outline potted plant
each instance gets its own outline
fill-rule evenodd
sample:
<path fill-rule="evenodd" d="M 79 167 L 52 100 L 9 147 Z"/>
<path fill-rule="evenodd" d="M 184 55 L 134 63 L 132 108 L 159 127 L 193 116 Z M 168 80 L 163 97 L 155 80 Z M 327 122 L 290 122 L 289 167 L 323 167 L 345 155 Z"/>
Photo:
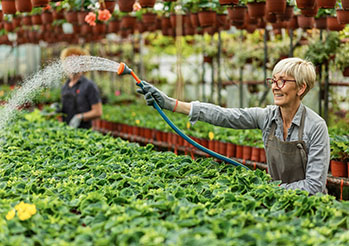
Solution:
<path fill-rule="evenodd" d="M 17 10 L 16 11 L 15 0 L 2 0 L 1 2 L 2 6 L 2 10 L 3 14 L 15 14 Z"/>
<path fill-rule="evenodd" d="M 335 63 L 343 73 L 343 76 L 348 77 L 349 77 L 349 43 L 342 43 L 339 48 L 335 58 Z"/>
<path fill-rule="evenodd" d="M 263 18 L 265 14 L 266 6 L 266 0 L 244 0 L 246 4 L 248 9 L 248 13 L 250 18 L 258 19 L 259 18 Z"/>
<path fill-rule="evenodd" d="M 349 24 L 349 9 L 345 9 L 344 7 L 344 3 L 340 4 L 342 5 L 337 5 L 339 8 L 336 9 L 337 19 L 340 24 Z"/>
<path fill-rule="evenodd" d="M 338 177 L 348 177 L 348 167 L 346 162 L 348 161 L 349 157 L 349 138 L 348 136 L 338 135 L 335 135 L 331 136 L 331 164 L 330 166 L 332 175 Z"/>
<path fill-rule="evenodd" d="M 198 0 L 198 16 L 199 22 L 201 27 L 207 27 L 212 26 L 215 24 L 216 20 L 216 11 L 215 11 L 219 5 L 220 5 L 218 0 L 211 0 L 213 1 L 207 0 Z"/>
<path fill-rule="evenodd" d="M 31 0 L 16 0 L 15 2 L 16 10 L 19 12 L 31 12 L 32 8 L 32 5 Z"/>
<path fill-rule="evenodd" d="M 329 62 L 330 57 L 336 54 L 336 50 L 338 49 L 340 42 L 338 35 L 339 34 L 335 32 L 331 32 L 327 37 L 326 40 L 317 40 L 312 43 L 309 44 L 308 49 L 305 54 L 305 57 L 311 61 L 315 66 L 318 66 Z"/>
<path fill-rule="evenodd" d="M 321 9 L 323 8 L 319 9 L 316 16 L 315 17 L 315 27 L 320 30 L 326 30 L 327 28 L 327 16 L 331 15 L 331 11 L 327 9 Z"/>
<path fill-rule="evenodd" d="M 42 8 L 40 7 L 34 7 L 30 13 L 31 17 L 31 20 L 32 24 L 37 25 L 41 25 L 42 23 L 41 15 L 42 13 Z"/>

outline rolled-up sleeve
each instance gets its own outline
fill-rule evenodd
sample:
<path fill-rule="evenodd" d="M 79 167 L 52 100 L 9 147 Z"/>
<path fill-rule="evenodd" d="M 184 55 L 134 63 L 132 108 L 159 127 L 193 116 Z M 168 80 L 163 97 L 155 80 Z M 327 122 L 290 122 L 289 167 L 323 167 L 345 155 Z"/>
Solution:
<path fill-rule="evenodd" d="M 308 191 L 310 194 L 314 194 L 318 192 L 323 192 L 325 188 L 330 159 L 330 143 L 326 122 L 322 121 L 315 125 L 314 126 L 309 145 L 308 160 L 306 170 L 306 179 L 302 180 L 288 184 L 283 184 L 280 186 L 289 189 L 299 189 Z"/>
<path fill-rule="evenodd" d="M 217 126 L 226 127 L 237 129 L 255 129 L 257 128 L 262 129 L 266 113 L 266 109 L 260 108 L 222 108 L 222 107 L 207 103 L 201 103 L 197 101 L 191 102 L 191 109 L 189 115 L 189 121 L 194 125 L 198 120 L 203 121 Z"/>

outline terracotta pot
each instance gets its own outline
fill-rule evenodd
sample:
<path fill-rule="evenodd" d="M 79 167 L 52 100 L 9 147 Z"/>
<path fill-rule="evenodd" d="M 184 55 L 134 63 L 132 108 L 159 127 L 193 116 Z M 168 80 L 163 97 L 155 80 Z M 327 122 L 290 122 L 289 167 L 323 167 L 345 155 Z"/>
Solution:
<path fill-rule="evenodd" d="M 330 9 L 331 9 L 335 8 L 336 0 L 316 0 L 316 2 L 319 8 Z"/>
<path fill-rule="evenodd" d="M 22 24 L 28 26 L 32 25 L 31 16 L 23 16 L 22 19 Z"/>
<path fill-rule="evenodd" d="M 264 148 L 260 148 L 260 162 L 262 163 L 266 163 L 267 162 L 266 157 L 265 149 Z"/>
<path fill-rule="evenodd" d="M 153 8 L 155 4 L 156 0 L 139 0 L 139 4 L 143 7 L 141 8 Z"/>
<path fill-rule="evenodd" d="M 120 28 L 125 29 L 133 29 L 135 27 L 136 23 L 136 17 L 130 16 L 125 16 L 121 18 Z"/>
<path fill-rule="evenodd" d="M 266 0 L 266 7 L 265 5 L 266 10 L 265 10 L 268 14 L 268 12 L 276 14 L 281 14 L 285 13 L 286 7 L 286 0 Z"/>
<path fill-rule="evenodd" d="M 41 25 L 42 23 L 41 15 L 39 14 L 35 15 L 32 15 L 31 18 L 32 24 L 37 25 Z"/>
<path fill-rule="evenodd" d="M 313 8 L 314 4 L 315 4 L 315 0 L 296 0 L 297 6 L 299 9 L 312 8 Z"/>
<path fill-rule="evenodd" d="M 53 22 L 53 16 L 51 12 L 47 11 L 43 12 L 41 15 L 42 23 L 45 24 L 49 24 Z"/>
<path fill-rule="evenodd" d="M 5 21 L 4 24 L 4 29 L 8 32 L 12 32 L 14 29 L 12 22 L 9 22 Z"/>
<path fill-rule="evenodd" d="M 15 14 L 17 10 L 16 9 L 15 0 L 2 0 L 1 2 L 2 6 L 2 10 L 3 14 Z"/>
<path fill-rule="evenodd" d="M 12 24 L 14 28 L 16 28 L 20 26 L 21 24 L 22 18 L 20 17 L 14 17 L 12 21 Z"/>
<path fill-rule="evenodd" d="M 204 56 L 203 58 L 203 62 L 206 63 L 207 63 L 211 64 L 213 61 L 213 57 L 211 56 Z"/>
<path fill-rule="evenodd" d="M 109 22 L 108 27 L 108 32 L 111 33 L 117 33 L 119 30 L 120 25 L 120 21 L 118 20 L 113 20 Z"/>
<path fill-rule="evenodd" d="M 344 68 L 343 72 L 342 72 L 344 77 L 349 77 L 349 67 L 345 67 L 347 68 Z"/>
<path fill-rule="evenodd" d="M 156 22 L 156 18 L 158 16 L 154 13 L 144 13 L 142 16 L 142 19 L 143 23 L 147 26 L 152 25 Z"/>
<path fill-rule="evenodd" d="M 135 2 L 135 0 L 120 0 L 118 1 L 119 9 L 122 12 L 132 12 L 133 10 L 133 5 Z"/>
<path fill-rule="evenodd" d="M 201 11 L 203 12 L 199 12 L 198 15 L 200 26 L 203 27 L 214 26 L 216 22 L 216 12 L 214 11 Z"/>
<path fill-rule="evenodd" d="M 205 147 L 207 148 L 208 146 L 208 142 L 210 142 L 206 139 L 200 138 L 199 140 L 199 144 L 200 144 Z"/>
<path fill-rule="evenodd" d="M 104 0 L 104 4 L 103 1 L 100 6 L 101 11 L 102 10 L 106 9 L 109 10 L 110 13 L 113 13 L 115 8 L 116 2 L 116 0 Z"/>
<path fill-rule="evenodd" d="M 3 17 L 3 12 L 4 11 L 0 10 L 0 23 L 2 21 Z"/>
<path fill-rule="evenodd" d="M 252 147 L 251 154 L 251 161 L 260 162 L 260 148 L 254 147 Z"/>
<path fill-rule="evenodd" d="M 65 19 L 70 23 L 72 24 L 77 23 L 78 23 L 77 12 L 75 11 L 66 11 L 68 12 L 64 12 Z"/>
<path fill-rule="evenodd" d="M 276 23 L 277 21 L 277 19 L 276 14 L 270 13 L 267 12 L 264 18 L 265 18 L 266 21 L 270 23 Z"/>
<path fill-rule="evenodd" d="M 22 12 L 31 12 L 32 10 L 32 5 L 31 0 L 15 0 L 15 4 L 17 11 Z"/>
<path fill-rule="evenodd" d="M 331 160 L 330 164 L 331 166 L 331 172 L 334 177 L 348 177 L 348 166 L 346 162 L 342 161 Z"/>
<path fill-rule="evenodd" d="M 239 2 L 239 0 L 219 0 L 220 5 L 232 5 L 240 3 Z"/>
<path fill-rule="evenodd" d="M 94 26 L 92 26 L 92 30 L 93 34 L 97 35 L 100 34 L 104 34 L 106 31 L 106 25 L 103 23 L 96 23 L 96 25 Z"/>
<path fill-rule="evenodd" d="M 297 21 L 300 28 L 307 29 L 312 29 L 314 25 L 314 17 L 308 17 L 306 16 L 301 15 L 297 16 Z"/>
<path fill-rule="evenodd" d="M 340 24 L 349 24 L 349 10 L 337 9 L 336 11 L 337 15 L 337 19 Z"/>
<path fill-rule="evenodd" d="M 243 146 L 243 158 L 241 159 L 247 160 L 251 160 L 251 156 L 252 148 L 251 146 Z"/>
<path fill-rule="evenodd" d="M 194 28 L 199 27 L 200 25 L 198 17 L 198 14 L 196 13 L 191 13 L 190 15 L 190 19 L 191 23 Z"/>
<path fill-rule="evenodd" d="M 86 24 L 85 19 L 85 18 L 88 14 L 90 12 L 86 11 L 78 11 L 77 14 L 77 23 L 81 25 Z"/>
<path fill-rule="evenodd" d="M 216 22 L 217 26 L 222 28 L 226 26 L 227 24 L 229 25 L 228 21 L 227 14 L 217 14 L 216 17 Z"/>
<path fill-rule="evenodd" d="M 326 30 L 327 28 L 327 18 L 325 17 L 318 17 L 320 18 L 315 18 L 315 27 L 320 30 Z"/>
<path fill-rule="evenodd" d="M 247 3 L 248 13 L 251 19 L 252 18 L 263 18 L 265 14 L 266 7 L 266 3 L 264 2 L 255 2 L 251 3 Z"/>
<path fill-rule="evenodd" d="M 343 9 L 348 10 L 349 10 L 349 0 L 341 0 L 342 5 Z"/>
<path fill-rule="evenodd" d="M 236 158 L 242 159 L 243 157 L 243 146 L 241 145 L 236 145 Z"/>
<path fill-rule="evenodd" d="M 319 8 L 316 2 L 315 1 L 314 7 L 310 8 L 301 9 L 302 16 L 303 15 L 308 17 L 312 17 L 316 16 L 317 13 Z"/>
<path fill-rule="evenodd" d="M 331 16 L 327 16 L 327 29 L 331 31 L 340 31 L 344 29 L 345 25 L 346 24 L 342 24 L 338 23 L 337 17 Z"/>
<path fill-rule="evenodd" d="M 218 153 L 224 156 L 228 155 L 227 154 L 227 143 L 221 141 L 217 141 L 219 142 L 218 147 Z"/>
<path fill-rule="evenodd" d="M 48 4 L 49 0 L 31 0 L 32 2 L 32 6 L 35 7 L 46 7 Z"/>
<path fill-rule="evenodd" d="M 293 30 L 297 29 L 299 27 L 298 22 L 298 18 L 295 14 L 287 23 L 287 28 Z"/>
<path fill-rule="evenodd" d="M 229 158 L 237 156 L 236 155 L 236 145 L 232 143 L 227 143 L 227 155 Z"/>
<path fill-rule="evenodd" d="M 53 11 L 53 14 L 52 12 L 54 20 L 63 20 L 65 18 L 64 15 L 63 11 L 60 11 L 56 12 L 58 11 Z"/>

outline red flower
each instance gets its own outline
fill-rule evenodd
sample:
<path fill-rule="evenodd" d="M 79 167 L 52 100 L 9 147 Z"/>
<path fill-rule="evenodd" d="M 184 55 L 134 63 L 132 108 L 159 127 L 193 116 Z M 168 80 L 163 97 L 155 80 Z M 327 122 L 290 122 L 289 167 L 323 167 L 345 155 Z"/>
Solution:
<path fill-rule="evenodd" d="M 106 21 L 110 19 L 111 18 L 111 14 L 110 14 L 109 10 L 105 9 L 106 10 L 99 10 L 98 13 L 98 20 L 102 21 Z"/>
<path fill-rule="evenodd" d="M 86 14 L 85 21 L 86 22 L 91 26 L 95 26 L 96 24 L 96 14 L 92 12 L 89 12 L 87 16 Z"/>

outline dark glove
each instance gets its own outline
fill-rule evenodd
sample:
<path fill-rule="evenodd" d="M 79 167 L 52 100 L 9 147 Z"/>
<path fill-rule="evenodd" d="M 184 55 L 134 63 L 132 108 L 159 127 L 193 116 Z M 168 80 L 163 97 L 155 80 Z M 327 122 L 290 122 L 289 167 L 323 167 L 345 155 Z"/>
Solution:
<path fill-rule="evenodd" d="M 70 127 L 77 128 L 79 127 L 81 122 L 82 118 L 80 114 L 76 114 L 76 116 L 75 114 L 71 120 L 70 119 L 69 125 Z"/>
<path fill-rule="evenodd" d="M 172 111 L 173 111 L 174 108 L 176 104 L 176 100 L 170 97 L 169 97 L 161 91 L 152 85 L 146 82 L 147 81 L 142 81 L 143 86 L 143 90 L 142 88 L 137 89 L 137 92 L 144 95 L 147 105 L 152 106 L 155 99 L 161 109 L 166 109 Z"/>

